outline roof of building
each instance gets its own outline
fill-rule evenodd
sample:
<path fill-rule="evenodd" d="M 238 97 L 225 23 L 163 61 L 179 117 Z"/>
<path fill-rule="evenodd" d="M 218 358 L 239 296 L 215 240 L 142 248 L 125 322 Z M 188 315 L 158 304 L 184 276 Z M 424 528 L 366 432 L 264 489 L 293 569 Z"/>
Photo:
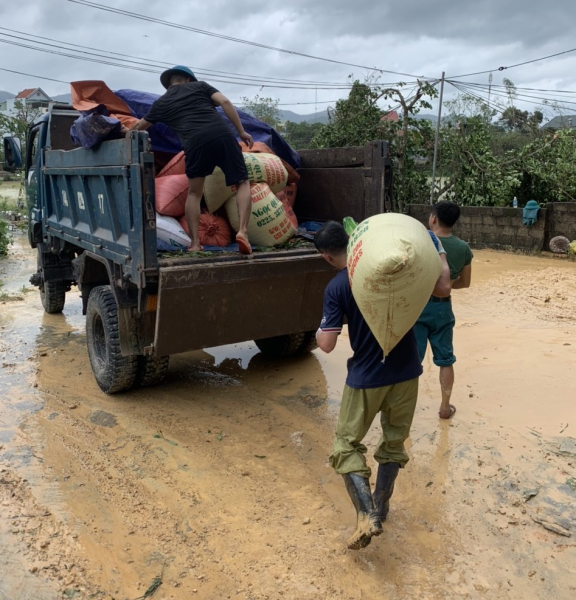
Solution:
<path fill-rule="evenodd" d="M 550 121 L 543 126 L 544 129 L 562 129 L 569 128 L 576 129 L 576 115 L 560 115 L 555 117 Z"/>
<path fill-rule="evenodd" d="M 39 88 L 29 88 L 31 89 L 26 89 L 17 94 L 15 98 L 18 99 L 24 99 L 26 98 Z"/>

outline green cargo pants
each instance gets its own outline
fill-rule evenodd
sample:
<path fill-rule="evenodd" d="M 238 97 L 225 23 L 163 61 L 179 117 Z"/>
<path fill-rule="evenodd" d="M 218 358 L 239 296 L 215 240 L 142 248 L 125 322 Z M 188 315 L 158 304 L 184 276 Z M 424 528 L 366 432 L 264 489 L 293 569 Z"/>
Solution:
<path fill-rule="evenodd" d="M 333 451 L 328 460 L 338 474 L 356 473 L 369 478 L 372 470 L 367 466 L 365 455 L 368 449 L 361 442 L 367 433 L 377 413 L 381 413 L 382 434 L 374 455 L 377 463 L 397 462 L 403 467 L 409 459 L 404 447 L 404 441 L 408 438 L 415 410 L 418 393 L 418 377 L 408 381 L 384 387 L 368 389 L 356 389 L 345 386 L 340 411 Z"/>

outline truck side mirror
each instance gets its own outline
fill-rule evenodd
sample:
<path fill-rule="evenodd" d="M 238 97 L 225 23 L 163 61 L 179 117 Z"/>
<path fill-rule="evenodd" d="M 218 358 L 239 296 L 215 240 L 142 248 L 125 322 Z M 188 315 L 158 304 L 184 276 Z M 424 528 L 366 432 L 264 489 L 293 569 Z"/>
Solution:
<path fill-rule="evenodd" d="M 15 137 L 4 137 L 3 140 L 4 158 L 5 156 L 4 170 L 11 172 L 18 170 L 22 168 L 22 157 L 20 140 Z"/>

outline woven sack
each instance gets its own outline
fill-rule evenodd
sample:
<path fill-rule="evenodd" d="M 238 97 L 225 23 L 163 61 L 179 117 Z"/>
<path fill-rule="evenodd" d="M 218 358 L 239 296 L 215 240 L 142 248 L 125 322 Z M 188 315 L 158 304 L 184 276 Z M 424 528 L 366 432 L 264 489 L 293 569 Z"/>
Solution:
<path fill-rule="evenodd" d="M 428 301 L 442 270 L 441 260 L 426 228 L 414 218 L 401 214 L 386 213 L 371 217 L 360 223 L 351 235 L 348 247 L 348 274 L 353 295 L 360 311 L 386 356 L 414 325 Z"/>
<path fill-rule="evenodd" d="M 274 193 L 278 192 L 285 188 L 288 180 L 288 173 L 283 164 L 281 159 L 274 154 L 260 153 L 244 153 L 243 155 L 249 178 L 252 183 L 266 183 Z"/>
<path fill-rule="evenodd" d="M 181 151 L 172 158 L 165 166 L 156 177 L 163 177 L 169 175 L 185 175 L 185 156 L 183 151 Z"/>
<path fill-rule="evenodd" d="M 155 203 L 157 212 L 166 216 L 179 217 L 184 214 L 186 201 L 188 193 L 188 178 L 184 175 L 168 175 L 155 178 Z"/>
<path fill-rule="evenodd" d="M 156 216 L 156 234 L 159 241 L 167 245 L 176 249 L 186 249 L 190 247 L 191 243 L 191 239 L 183 229 L 178 221 L 174 218 L 161 215 L 157 213 Z M 160 242 L 158 245 L 161 246 Z"/>
<path fill-rule="evenodd" d="M 228 246 L 232 241 L 231 227 L 227 220 L 222 216 L 205 213 L 201 213 L 199 221 L 199 241 L 201 245 L 224 247 Z M 185 216 L 180 218 L 179 222 L 185 232 L 189 235 L 189 228 Z"/>
<path fill-rule="evenodd" d="M 295 235 L 296 229 L 290 220 L 282 203 L 271 191 L 266 183 L 251 184 L 252 208 L 248 228 L 248 234 L 251 244 L 262 246 L 273 246 L 283 243 Z M 230 223 L 235 231 L 238 231 L 239 221 L 236 197 L 235 195 L 226 202 L 225 207 Z"/>

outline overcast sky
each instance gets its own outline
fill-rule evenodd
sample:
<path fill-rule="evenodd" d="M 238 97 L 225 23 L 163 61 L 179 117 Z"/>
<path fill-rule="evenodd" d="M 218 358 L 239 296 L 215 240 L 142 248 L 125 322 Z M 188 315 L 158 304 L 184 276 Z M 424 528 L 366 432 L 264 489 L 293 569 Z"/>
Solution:
<path fill-rule="evenodd" d="M 233 37 L 349 63 L 439 79 L 442 71 L 449 77 L 493 69 L 493 84 L 501 84 L 505 75 L 519 87 L 575 91 L 567 100 L 576 101 L 576 52 L 500 72 L 496 69 L 567 50 L 576 46 L 576 28 L 573 0 L 538 2 L 527 0 L 406 0 L 394 3 L 386 0 L 172 0 L 109 0 L 97 3 Z M 166 63 L 185 64 L 199 70 L 214 70 L 263 78 L 281 78 L 304 81 L 345 83 L 350 73 L 362 80 L 374 71 L 290 55 L 118 15 L 63 0 L 0 0 L 0 26 L 32 35 Z M 162 93 L 158 74 L 81 61 L 0 43 L 0 67 L 60 80 L 103 79 L 112 89 L 129 88 Z M 244 96 L 262 95 L 276 97 L 285 109 L 306 113 L 346 95 L 346 91 L 317 89 L 279 89 L 216 81 L 217 76 L 200 75 L 237 103 Z M 69 92 L 66 84 L 0 71 L 0 90 L 16 93 L 25 88 L 41 86 L 50 96 Z M 410 77 L 381 73 L 382 82 L 412 81 Z M 488 73 L 461 79 L 488 84 Z M 5 36 L 10 33 L 0 28 L 0 39 L 22 42 Z M 562 94 L 532 92 L 536 95 L 557 98 Z M 455 95 L 454 89 L 448 84 L 446 94 Z"/>

